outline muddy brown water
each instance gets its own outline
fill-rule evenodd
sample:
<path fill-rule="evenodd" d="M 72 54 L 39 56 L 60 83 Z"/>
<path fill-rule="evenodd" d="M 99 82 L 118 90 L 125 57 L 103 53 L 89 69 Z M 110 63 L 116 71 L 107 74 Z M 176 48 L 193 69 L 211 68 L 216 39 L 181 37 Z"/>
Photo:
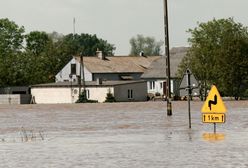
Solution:
<path fill-rule="evenodd" d="M 226 123 L 222 124 L 217 124 L 217 132 L 221 137 L 211 137 L 209 133 L 213 133 L 213 124 L 206 124 L 201 122 L 201 108 L 204 102 L 192 102 L 191 110 L 192 120 L 192 129 L 188 129 L 188 119 L 187 102 L 173 102 L 173 115 L 169 118 L 166 113 L 166 102 L 149 102 L 127 103 L 101 104 L 77 104 L 47 105 L 0 105 L 0 167 L 8 168 L 17 167 L 60 168 L 64 167 L 72 168 L 76 167 L 93 168 L 144 168 L 165 168 L 169 167 L 176 168 L 186 167 L 190 168 L 207 167 L 216 167 L 220 168 L 235 167 L 248 167 L 248 101 L 227 101 L 225 104 L 227 108 L 226 119 Z"/>

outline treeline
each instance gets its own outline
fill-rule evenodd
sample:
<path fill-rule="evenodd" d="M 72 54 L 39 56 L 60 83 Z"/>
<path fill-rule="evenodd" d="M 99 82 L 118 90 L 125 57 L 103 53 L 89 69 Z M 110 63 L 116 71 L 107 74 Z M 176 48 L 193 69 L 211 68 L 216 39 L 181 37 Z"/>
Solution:
<path fill-rule="evenodd" d="M 0 19 L 0 87 L 11 86 L 22 86 L 42 83 L 53 82 L 56 75 L 61 69 L 72 57 L 72 56 L 81 54 L 85 56 L 95 56 L 96 49 L 100 49 L 106 56 L 114 55 L 115 45 L 110 44 L 105 40 L 97 38 L 97 35 L 83 34 L 72 34 L 64 35 L 54 32 L 50 34 L 40 31 L 33 31 L 26 34 L 24 26 L 19 26 L 14 22 L 7 19 Z"/>
<path fill-rule="evenodd" d="M 180 66 L 179 71 L 179 77 L 184 73 L 186 68 L 190 68 L 196 76 L 200 82 L 200 85 L 202 96 L 207 95 L 207 90 L 209 90 L 212 84 L 216 85 L 223 96 L 233 96 L 237 98 L 240 97 L 248 97 L 248 28 L 243 26 L 241 23 L 237 23 L 231 18 L 227 19 L 220 19 L 218 20 L 214 19 L 206 23 L 201 23 L 195 28 L 188 31 L 191 35 L 189 42 L 191 46 L 186 57 L 183 60 Z"/>

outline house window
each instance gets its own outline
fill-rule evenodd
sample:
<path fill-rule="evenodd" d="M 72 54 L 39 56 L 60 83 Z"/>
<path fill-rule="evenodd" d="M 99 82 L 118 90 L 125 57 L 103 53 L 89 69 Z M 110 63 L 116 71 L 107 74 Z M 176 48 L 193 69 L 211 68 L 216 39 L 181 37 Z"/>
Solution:
<path fill-rule="evenodd" d="M 160 85 L 160 89 L 163 89 L 163 83 L 161 81 Z"/>
<path fill-rule="evenodd" d="M 75 76 L 76 72 L 76 64 L 71 64 L 71 74 L 73 75 L 74 74 Z"/>
<path fill-rule="evenodd" d="M 155 88 L 155 81 L 151 81 L 149 82 L 150 88 L 150 90 L 154 90 Z"/>
<path fill-rule="evenodd" d="M 133 99 L 133 90 L 132 89 L 128 89 L 128 99 Z"/>
<path fill-rule="evenodd" d="M 86 96 L 88 100 L 90 97 L 90 92 L 87 88 L 86 92 Z"/>

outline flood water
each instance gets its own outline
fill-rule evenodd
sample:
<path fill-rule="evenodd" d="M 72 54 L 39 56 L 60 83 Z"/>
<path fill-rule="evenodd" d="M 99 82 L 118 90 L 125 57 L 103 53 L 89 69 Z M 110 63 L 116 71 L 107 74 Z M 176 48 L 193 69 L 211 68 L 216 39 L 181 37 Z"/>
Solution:
<path fill-rule="evenodd" d="M 188 119 L 187 102 L 173 102 L 173 115 L 168 118 L 166 110 L 166 102 L 117 103 L 113 104 L 84 104 L 62 105 L 0 105 L 0 167 L 9 168 L 15 167 L 62 168 L 82 168 L 157 168 L 186 168 L 211 167 L 225 168 L 248 167 L 248 101 L 230 101 L 225 103 L 227 108 L 226 119 L 226 123 L 222 124 L 217 124 L 217 133 L 220 137 L 213 137 L 213 124 L 202 123 L 201 112 L 200 112 L 203 102 L 192 102 L 191 110 L 192 120 L 192 128 L 189 130 Z"/>

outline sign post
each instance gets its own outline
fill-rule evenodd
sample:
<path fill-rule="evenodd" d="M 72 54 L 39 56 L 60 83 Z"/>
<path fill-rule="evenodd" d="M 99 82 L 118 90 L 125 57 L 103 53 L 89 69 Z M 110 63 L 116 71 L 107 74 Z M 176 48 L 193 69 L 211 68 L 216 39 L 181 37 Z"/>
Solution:
<path fill-rule="evenodd" d="M 188 92 L 183 95 L 187 96 L 188 106 L 189 123 L 189 127 L 191 130 L 191 112 L 190 103 L 192 95 L 192 93 L 193 89 L 194 89 L 198 88 L 198 84 L 194 76 L 189 69 L 187 69 L 181 81 L 180 85 L 180 89 L 183 89 L 187 91 L 185 92 Z"/>
<path fill-rule="evenodd" d="M 187 97 L 188 103 L 188 107 L 189 121 L 189 128 L 191 128 L 191 112 L 190 105 L 191 93 L 192 91 L 190 77 L 191 74 L 188 68 L 186 71 L 186 76 L 187 86 L 186 90 L 188 90 L 188 99 Z"/>
<path fill-rule="evenodd" d="M 214 133 L 216 133 L 216 123 L 225 123 L 226 117 L 224 113 L 226 112 L 226 108 L 218 91 L 215 85 L 213 85 L 205 102 L 201 110 L 202 114 L 202 122 L 205 123 L 213 123 L 214 125 Z"/>

